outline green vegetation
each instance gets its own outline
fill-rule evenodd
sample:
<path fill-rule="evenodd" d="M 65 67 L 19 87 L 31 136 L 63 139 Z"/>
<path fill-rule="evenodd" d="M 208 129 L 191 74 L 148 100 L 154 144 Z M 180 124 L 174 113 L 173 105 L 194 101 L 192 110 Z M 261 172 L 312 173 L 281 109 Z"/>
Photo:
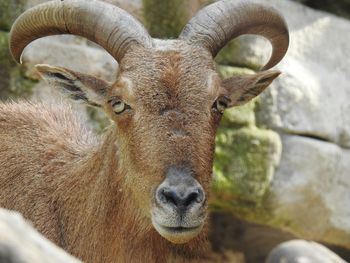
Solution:
<path fill-rule="evenodd" d="M 0 30 L 2 30 L 9 31 L 13 22 L 24 10 L 25 0 L 1 0 L 0 3 L 0 11 L 1 9 L 0 16 Z"/>
<path fill-rule="evenodd" d="M 215 59 L 217 63 L 224 65 L 232 65 L 232 58 L 236 57 L 238 54 L 240 48 L 239 47 L 239 42 L 234 40 L 232 41 L 231 41 L 218 53 Z"/>
<path fill-rule="evenodd" d="M 216 154 L 214 164 L 215 181 L 213 187 L 213 198 L 211 204 L 211 209 L 215 211 L 229 211 L 241 217 L 257 222 L 265 222 L 273 220 L 269 211 L 266 200 L 270 197 L 269 192 L 270 184 L 273 178 L 274 171 L 279 161 L 281 153 L 281 141 L 279 135 L 273 131 L 256 127 L 255 110 L 259 100 L 255 99 L 245 105 L 228 109 L 224 115 L 217 133 L 216 142 Z M 241 68 L 226 66 L 218 66 L 219 73 L 221 77 L 226 78 L 239 74 L 251 74 L 255 72 L 246 68 Z"/>
<path fill-rule="evenodd" d="M 0 80 L 1 78 L 0 87 L 0 99 L 15 98 L 19 96 L 23 97 L 27 97 L 31 94 L 33 86 L 36 82 L 30 79 L 26 78 L 20 68 L 16 64 L 10 54 L 8 46 L 8 33 L 0 31 Z"/>
<path fill-rule="evenodd" d="M 179 34 L 185 25 L 188 17 L 186 5 L 186 0 L 169 0 L 165 1 L 161 0 L 143 0 L 143 14 L 145 25 L 152 37 L 159 38 L 177 38 Z"/>
<path fill-rule="evenodd" d="M 275 132 L 267 130 L 262 130 L 255 127 L 247 127 L 239 129 L 233 129 L 229 127 L 221 127 L 218 132 L 216 140 L 216 156 L 214 166 L 214 170 L 216 175 L 216 179 L 214 185 L 214 192 L 220 195 L 231 196 L 232 199 L 239 199 L 250 202 L 260 203 L 268 190 L 273 176 L 274 169 L 279 160 L 281 149 L 281 144 L 279 136 Z"/>
<path fill-rule="evenodd" d="M 9 32 L 11 27 L 16 18 L 22 13 L 25 9 L 26 0 L 0 0 L 0 70 L 0 99 L 4 100 L 9 98 L 24 97 L 29 97 L 36 82 L 30 79 L 25 76 L 22 70 L 15 62 L 11 56 L 9 50 L 8 45 Z"/>

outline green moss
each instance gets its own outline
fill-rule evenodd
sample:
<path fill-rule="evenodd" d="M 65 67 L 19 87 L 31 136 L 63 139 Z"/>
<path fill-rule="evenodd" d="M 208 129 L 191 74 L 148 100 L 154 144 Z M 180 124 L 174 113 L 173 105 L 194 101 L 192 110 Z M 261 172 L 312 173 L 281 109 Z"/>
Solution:
<path fill-rule="evenodd" d="M 234 40 L 232 41 L 231 41 L 222 49 L 220 51 L 217 55 L 215 59 L 216 62 L 223 65 L 234 65 L 236 64 L 232 62 L 233 60 L 238 54 L 240 47 L 240 45 L 238 41 Z"/>
<path fill-rule="evenodd" d="M 249 74 L 253 74 L 256 72 L 248 68 L 237 67 L 222 65 L 218 65 L 217 68 L 219 74 L 221 78 L 228 78 L 237 75 Z"/>
<path fill-rule="evenodd" d="M 152 37 L 159 38 L 177 38 L 179 34 L 187 22 L 188 16 L 185 0 L 143 0 L 143 13 L 145 25 Z"/>
<path fill-rule="evenodd" d="M 266 224 L 272 226 L 284 226 L 289 224 L 282 217 L 277 218 L 273 215 L 270 201 L 273 197 L 270 193 L 270 185 L 273 178 L 274 171 L 279 162 L 281 153 L 281 141 L 278 134 L 269 130 L 260 129 L 252 125 L 237 129 L 231 128 L 229 120 L 227 125 L 222 125 L 218 131 L 216 141 L 216 154 L 214 164 L 215 179 L 213 185 L 210 206 L 210 211 L 226 212 L 230 212 L 241 218 L 252 222 Z"/>
<path fill-rule="evenodd" d="M 14 61 L 10 54 L 8 46 L 8 33 L 0 31 L 0 80 L 1 78 L 0 87 L 0 99 L 13 98 L 20 96 L 24 96 L 25 97 L 30 95 L 33 87 L 36 82 L 25 77 L 21 70 Z"/>
<path fill-rule="evenodd" d="M 259 57 L 258 57 L 251 52 L 248 47 L 244 46 L 247 43 L 238 37 L 237 39 L 230 41 L 218 54 L 215 59 L 216 62 L 223 65 L 238 67 L 251 69 L 256 70 L 260 69 L 262 65 L 261 64 L 262 62 Z"/>
<path fill-rule="evenodd" d="M 8 35 L 10 35 L 6 32 L 0 31 L 0 73 L 3 72 L 7 71 L 7 69 L 13 67 L 15 64 L 10 55 L 8 45 Z"/>
<path fill-rule="evenodd" d="M 25 2 L 27 1 L 23 0 L 0 0 L 0 30 L 2 30 L 9 31 L 14 21 L 24 10 Z"/>
<path fill-rule="evenodd" d="M 245 126 L 253 126 L 255 123 L 255 116 L 254 111 L 255 105 L 255 101 L 251 101 L 243 106 L 230 108 L 231 109 L 226 110 L 220 124 L 221 127 L 224 127 L 234 129 L 241 128 Z"/>
<path fill-rule="evenodd" d="M 11 72 L 15 66 L 15 63 L 11 57 L 9 52 L 8 43 L 8 33 L 0 31 L 0 80 L 1 78 L 0 85 L 0 98 L 6 96 L 7 91 L 10 86 L 11 78 Z"/>
<path fill-rule="evenodd" d="M 260 129 L 256 128 L 255 109 L 257 98 L 243 106 L 231 108 L 225 112 L 216 138 L 216 155 L 214 165 L 214 170 L 216 175 L 216 179 L 213 187 L 214 195 L 217 201 L 215 205 L 223 207 L 229 206 L 231 210 L 236 209 L 230 206 L 237 205 L 242 210 L 250 210 L 252 206 L 256 208 L 262 204 L 263 200 L 268 192 L 275 168 L 279 160 L 281 152 L 281 142 L 278 134 L 269 130 Z M 218 65 L 218 72 L 222 78 L 226 78 L 242 74 L 255 74 L 249 69 Z"/>
<path fill-rule="evenodd" d="M 215 194 L 222 197 L 223 203 L 227 200 L 239 200 L 243 202 L 255 204 L 260 204 L 268 190 L 272 179 L 275 167 L 279 161 L 281 150 L 281 143 L 278 134 L 272 131 L 259 129 L 253 126 L 236 130 L 225 127 L 219 128 L 216 139 L 216 155 L 214 165 L 214 170 L 216 177 L 213 188 Z"/>
<path fill-rule="evenodd" d="M 16 67 L 10 73 L 10 84 L 7 89 L 4 93 L 3 95 L 10 98 L 24 97 L 29 98 L 32 93 L 34 85 L 38 82 L 28 78 L 24 76 L 24 73 L 20 68 Z"/>

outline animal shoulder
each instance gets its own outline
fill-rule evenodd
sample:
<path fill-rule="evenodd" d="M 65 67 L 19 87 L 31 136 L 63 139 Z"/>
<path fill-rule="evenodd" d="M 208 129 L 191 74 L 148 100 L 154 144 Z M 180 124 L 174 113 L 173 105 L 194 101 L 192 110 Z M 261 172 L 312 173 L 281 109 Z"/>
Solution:
<path fill-rule="evenodd" d="M 97 137 L 87 127 L 83 117 L 73 110 L 71 105 L 62 101 L 54 104 L 47 102 L 35 102 L 20 100 L 18 101 L 4 102 L 0 103 L 0 138 L 9 140 L 22 141 L 27 144 L 38 144 L 39 142 L 53 144 L 64 144 L 73 148 L 77 146 L 87 148 L 94 146 L 97 142 Z M 23 145 L 25 148 L 27 145 Z"/>

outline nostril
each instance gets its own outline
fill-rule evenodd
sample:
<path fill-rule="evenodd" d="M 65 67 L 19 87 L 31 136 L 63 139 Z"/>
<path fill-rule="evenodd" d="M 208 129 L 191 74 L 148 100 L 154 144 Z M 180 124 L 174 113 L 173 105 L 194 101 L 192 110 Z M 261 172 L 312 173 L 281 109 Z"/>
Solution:
<path fill-rule="evenodd" d="M 186 208 L 190 206 L 195 203 L 199 203 L 203 202 L 204 195 L 203 191 L 199 188 L 194 189 L 192 188 L 185 192 L 185 193 L 181 191 L 176 191 L 179 189 L 175 188 L 164 188 L 159 191 L 159 199 L 164 203 L 172 204 L 178 208 Z"/>
<path fill-rule="evenodd" d="M 195 202 L 200 203 L 202 203 L 204 199 L 204 193 L 202 189 L 200 188 L 198 188 L 194 191 L 196 191 L 196 195 Z"/>
<path fill-rule="evenodd" d="M 170 189 L 162 189 L 161 192 L 161 196 L 162 196 L 161 200 L 166 203 L 170 203 L 175 205 L 176 207 L 179 202 L 178 197 L 178 196 L 175 191 L 174 191 Z"/>
<path fill-rule="evenodd" d="M 197 202 L 198 196 L 199 195 L 198 192 L 193 192 L 188 195 L 186 201 L 185 199 L 185 204 L 184 204 L 186 207 L 191 205 L 192 203 Z"/>
<path fill-rule="evenodd" d="M 204 199 L 204 193 L 202 188 L 200 187 L 196 187 L 198 188 L 194 188 L 190 191 L 189 192 L 187 196 L 185 205 L 188 206 L 189 206 L 195 203 L 199 203 L 197 204 L 203 203 Z"/>

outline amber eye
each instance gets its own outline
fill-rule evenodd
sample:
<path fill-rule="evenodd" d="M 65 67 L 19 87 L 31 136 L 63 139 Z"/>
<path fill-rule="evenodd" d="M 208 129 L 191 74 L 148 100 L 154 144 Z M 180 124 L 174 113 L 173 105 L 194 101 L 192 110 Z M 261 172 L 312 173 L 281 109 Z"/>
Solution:
<path fill-rule="evenodd" d="M 213 109 L 216 112 L 220 112 L 218 113 L 223 114 L 224 110 L 227 108 L 230 101 L 231 100 L 227 97 L 221 97 L 217 98 L 212 107 L 212 111 Z"/>
<path fill-rule="evenodd" d="M 131 109 L 131 107 L 119 98 L 112 98 L 109 102 L 113 109 L 113 110 L 116 114 L 120 114 L 124 112 L 125 110 L 130 109 Z"/>

